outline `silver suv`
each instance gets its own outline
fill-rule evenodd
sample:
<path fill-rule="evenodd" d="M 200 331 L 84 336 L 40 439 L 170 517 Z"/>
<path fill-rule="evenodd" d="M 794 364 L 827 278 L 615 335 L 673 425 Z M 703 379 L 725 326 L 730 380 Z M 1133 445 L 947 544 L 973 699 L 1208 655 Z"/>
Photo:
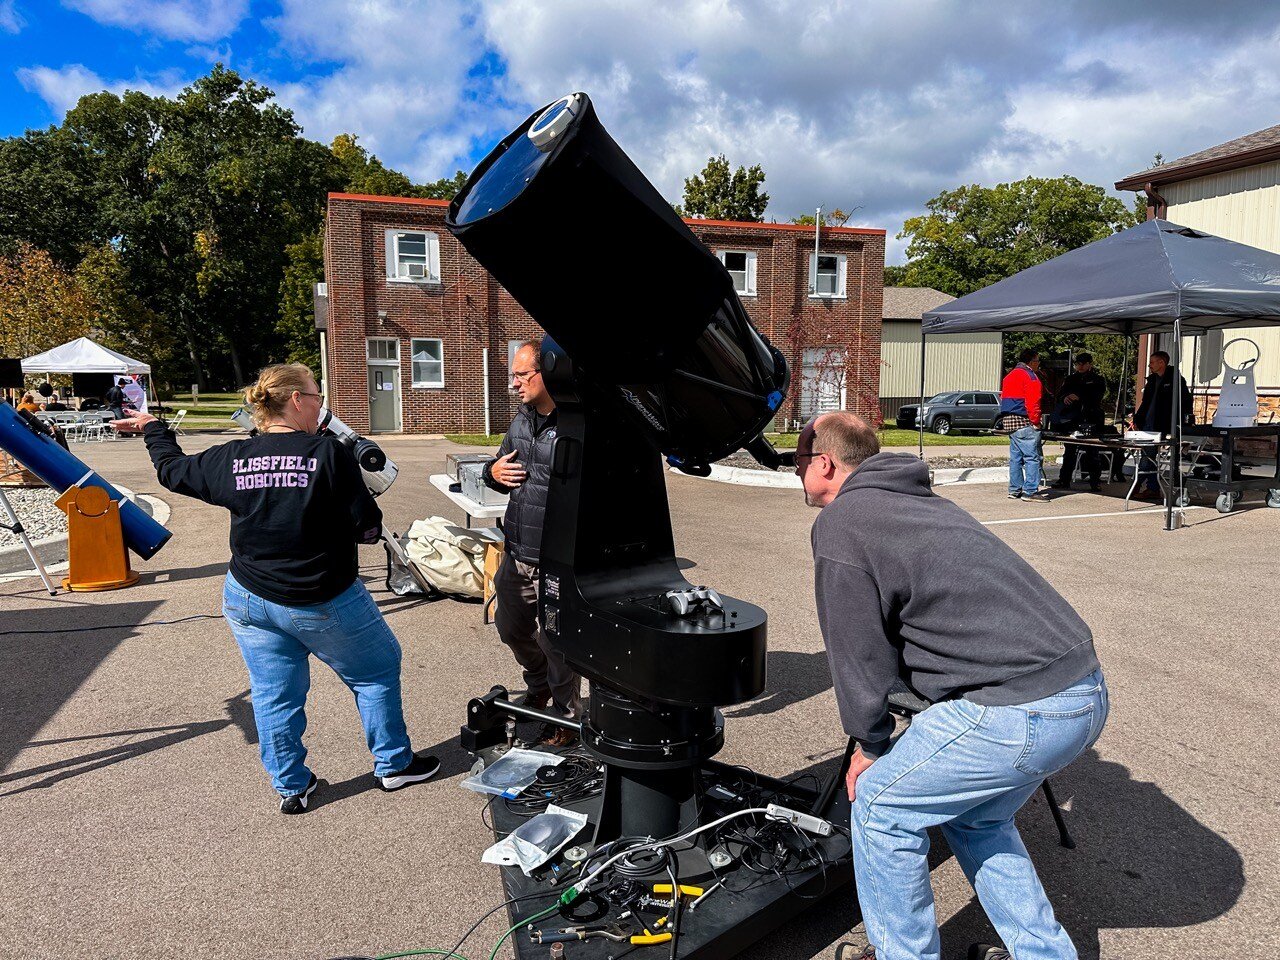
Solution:
<path fill-rule="evenodd" d="M 997 393 L 981 391 L 956 391 L 938 394 L 928 399 L 923 408 L 923 421 L 926 428 L 941 435 L 946 435 L 959 430 L 993 430 L 999 415 L 999 397 Z M 902 406 L 897 413 L 897 427 L 904 429 L 916 429 L 919 404 Z"/>

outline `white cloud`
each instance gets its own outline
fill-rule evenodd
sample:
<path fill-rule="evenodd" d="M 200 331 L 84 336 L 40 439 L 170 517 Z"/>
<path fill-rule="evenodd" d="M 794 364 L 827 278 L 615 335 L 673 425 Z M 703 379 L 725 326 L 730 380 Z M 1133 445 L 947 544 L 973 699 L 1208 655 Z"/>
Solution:
<path fill-rule="evenodd" d="M 337 68 L 297 82 L 275 84 L 281 101 L 292 108 L 308 136 L 325 141 L 342 132 L 357 134 L 365 147 L 419 179 L 435 179 L 466 165 L 474 146 L 473 138 L 503 130 L 515 115 L 503 106 L 491 82 L 476 68 L 487 52 L 466 0 L 441 0 L 426 7 L 393 0 L 365 0 L 354 4 L 340 0 L 283 0 L 281 15 L 267 23 L 279 34 L 282 48 L 299 61 L 323 65 L 337 62 Z"/>
<path fill-rule="evenodd" d="M 229 36 L 249 12 L 249 0 L 61 0 L 65 5 L 83 13 L 104 25 L 120 27 L 173 40 L 212 42 Z"/>
<path fill-rule="evenodd" d="M 604 124 L 667 198 L 679 199 L 684 179 L 721 151 L 735 164 L 762 163 L 772 199 L 767 215 L 783 219 L 824 206 L 863 206 L 851 222 L 888 228 L 890 237 L 938 191 L 963 184 L 1069 173 L 1105 186 L 1145 165 L 1158 149 L 1171 158 L 1275 123 L 1280 39 L 1256 35 L 1244 13 L 1191 2 L 1161 8 L 1159 19 L 1137 6 L 1081 0 L 1049 8 L 949 4 L 938 0 L 808 3 L 801 0 L 702 0 L 694 3 L 580 0 L 482 0 L 485 34 L 507 64 L 511 88 L 531 106 L 577 88 L 591 93 Z M 891 241 L 890 260 L 900 260 L 902 244 Z"/>
<path fill-rule="evenodd" d="M 19 69 L 15 75 L 26 89 L 39 95 L 60 119 L 84 95 L 105 90 L 119 94 L 127 90 L 136 90 L 155 96 L 173 96 L 186 84 L 174 70 L 150 77 L 137 76 L 132 80 L 105 80 L 93 71 L 81 64 L 72 64 L 59 68 L 40 66 Z"/>
<path fill-rule="evenodd" d="M 18 34 L 25 25 L 25 21 L 17 10 L 15 0 L 0 0 L 0 31 Z"/>

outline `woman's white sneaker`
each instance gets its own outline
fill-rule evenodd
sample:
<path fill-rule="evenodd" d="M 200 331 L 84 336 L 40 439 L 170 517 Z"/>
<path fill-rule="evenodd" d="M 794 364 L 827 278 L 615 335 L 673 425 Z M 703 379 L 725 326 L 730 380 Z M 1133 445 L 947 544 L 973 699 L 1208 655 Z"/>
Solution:
<path fill-rule="evenodd" d="M 410 785 L 428 780 L 437 773 L 440 767 L 439 761 L 435 756 L 425 755 L 415 755 L 410 765 L 401 771 L 378 778 L 381 789 L 390 792 Z"/>

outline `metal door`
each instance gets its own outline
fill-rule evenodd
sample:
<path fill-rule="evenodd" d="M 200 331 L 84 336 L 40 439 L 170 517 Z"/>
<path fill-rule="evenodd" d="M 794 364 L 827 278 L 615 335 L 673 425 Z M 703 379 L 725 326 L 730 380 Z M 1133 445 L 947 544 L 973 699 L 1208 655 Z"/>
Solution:
<path fill-rule="evenodd" d="M 398 367 L 369 364 L 368 369 L 369 401 L 370 409 L 370 429 L 372 433 L 393 432 L 398 429 L 399 401 Z"/>
<path fill-rule="evenodd" d="M 971 393 L 961 394 L 957 399 L 953 422 L 955 426 L 971 427 L 975 425 L 975 395 Z"/>

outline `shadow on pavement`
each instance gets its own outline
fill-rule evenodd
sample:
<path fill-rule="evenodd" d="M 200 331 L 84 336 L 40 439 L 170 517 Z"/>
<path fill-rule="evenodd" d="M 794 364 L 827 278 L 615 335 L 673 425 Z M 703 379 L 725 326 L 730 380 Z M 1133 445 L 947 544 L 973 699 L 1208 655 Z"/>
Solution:
<path fill-rule="evenodd" d="M 1134 780 L 1124 765 L 1105 761 L 1092 749 L 1052 780 L 1078 847 L 1072 851 L 1062 848 L 1043 794 L 1038 791 L 1018 815 L 1019 828 L 1058 918 L 1071 936 L 1082 960 L 1100 959 L 1100 931 L 1114 929 L 1155 929 L 1195 926 L 1227 913 L 1239 899 L 1245 884 L 1242 857 L 1230 843 L 1202 823 L 1152 783 Z M 761 941 L 751 953 L 758 956 L 807 958 L 824 952 L 842 938 L 865 944 L 863 935 L 847 936 L 861 920 L 853 887 L 846 887 Z M 971 942 L 1000 942 L 975 896 L 941 926 L 943 960 L 963 960 Z M 941 831 L 931 831 L 930 870 L 945 862 L 951 855 Z M 810 775 L 829 777 L 839 760 L 838 752 L 784 779 Z"/>
<path fill-rule="evenodd" d="M 226 575 L 228 568 L 228 563 L 225 561 L 207 564 L 196 567 L 149 571 L 141 573 L 141 583 L 174 583 L 190 580 L 204 579 L 214 577 L 222 578 Z"/>
<path fill-rule="evenodd" d="M 461 746 L 456 735 L 431 747 L 425 748 L 414 745 L 415 753 L 424 753 L 436 756 L 440 762 L 440 769 L 429 783 L 437 783 L 470 770 L 474 760 Z M 312 810 L 379 788 L 375 775 L 372 771 L 335 783 L 321 779 L 322 787 L 315 792 L 311 806 Z"/>
<path fill-rule="evenodd" d="M 75 693 L 84 682 L 123 641 L 138 634 L 138 624 L 146 620 L 162 601 L 121 602 L 107 607 L 62 606 L 52 603 L 34 609 L 6 611 L 0 639 L 0 770 L 5 770 L 16 755 Z M 95 628 L 90 619 L 100 617 L 115 623 Z"/>
<path fill-rule="evenodd" d="M 1061 802 L 1072 805 L 1067 818 L 1078 845 L 1073 852 L 1057 847 L 1054 828 L 1041 794 L 1019 814 L 1023 836 L 1059 919 L 1073 939 L 1082 960 L 1096 960 L 1101 956 L 1099 930 L 1109 929 L 1192 927 L 1223 915 L 1236 904 L 1244 888 L 1243 858 L 1229 842 L 1200 822 L 1153 783 L 1133 779 L 1124 765 L 1102 760 L 1093 749 L 1052 780 Z M 944 955 L 960 956 L 972 940 L 993 941 L 995 934 L 975 899 L 942 926 Z"/>
<path fill-rule="evenodd" d="M 0 798 L 49 787 L 61 782 L 192 739 L 233 726 L 239 727 L 247 742 L 257 744 L 247 690 L 226 701 L 227 717 L 218 719 L 166 726 L 112 731 L 75 737 L 30 741 L 26 746 L 43 747 L 125 738 L 124 742 L 115 744 L 74 757 L 46 763 L 0 775 L 0 785 L 38 777 L 39 779 L 0 793 Z M 245 728 L 246 710 L 248 723 Z"/>
<path fill-rule="evenodd" d="M 768 690 L 759 698 L 731 711 L 725 710 L 726 717 L 738 718 L 775 713 L 791 705 L 821 694 L 833 687 L 826 651 L 804 652 L 770 650 L 767 654 L 766 668 L 768 680 Z"/>

